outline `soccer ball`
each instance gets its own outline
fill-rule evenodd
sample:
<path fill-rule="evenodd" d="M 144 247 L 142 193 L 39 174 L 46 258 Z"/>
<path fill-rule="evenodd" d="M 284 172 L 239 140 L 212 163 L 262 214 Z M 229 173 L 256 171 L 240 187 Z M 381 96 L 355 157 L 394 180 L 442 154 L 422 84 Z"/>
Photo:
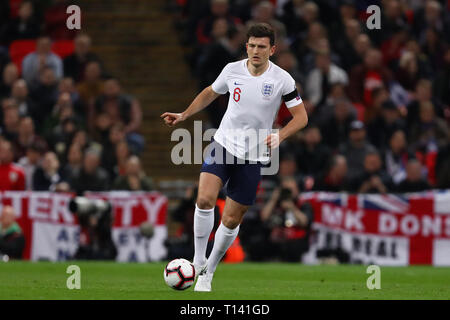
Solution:
<path fill-rule="evenodd" d="M 164 279 L 167 285 L 172 288 L 176 290 L 184 290 L 190 287 L 194 283 L 195 277 L 195 269 L 192 263 L 185 259 L 180 258 L 172 260 L 168 263 L 164 270 Z"/>

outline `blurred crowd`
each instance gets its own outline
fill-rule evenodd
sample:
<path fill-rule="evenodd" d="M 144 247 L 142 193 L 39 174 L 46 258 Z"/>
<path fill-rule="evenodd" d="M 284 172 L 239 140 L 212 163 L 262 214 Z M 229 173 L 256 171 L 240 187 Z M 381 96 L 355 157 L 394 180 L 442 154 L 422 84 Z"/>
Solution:
<path fill-rule="evenodd" d="M 241 227 L 240 237 L 248 258 L 252 260 L 276 259 L 286 261 L 297 261 L 308 248 L 310 229 L 314 214 L 310 204 L 298 202 L 298 194 L 305 191 L 323 191 L 365 193 L 401 193 L 450 188 L 450 32 L 450 2 L 431 0 L 335 0 L 329 1 L 311 0 L 177 0 L 175 24 L 180 33 L 180 41 L 187 49 L 186 60 L 198 82 L 200 91 L 213 82 L 227 63 L 246 58 L 246 30 L 251 23 L 262 22 L 270 24 L 276 32 L 276 51 L 271 60 L 290 73 L 295 80 L 309 116 L 308 126 L 280 145 L 280 167 L 277 176 L 262 177 L 276 187 L 266 200 L 257 200 L 257 204 L 248 211 Z M 226 109 L 228 96 L 221 96 L 207 110 L 211 126 L 217 128 Z M 380 29 L 369 29 L 366 23 L 371 14 L 366 12 L 368 5 L 379 5 Z M 283 103 L 275 121 L 275 128 L 282 128 L 292 117 Z M 193 213 L 186 210 L 187 218 Z M 258 192 L 268 192 L 262 188 Z"/>
<path fill-rule="evenodd" d="M 202 1 L 178 0 L 179 14 L 176 24 L 180 31 L 180 41 L 190 49 L 186 57 L 193 73 L 199 79 L 199 90 L 210 85 L 227 63 L 245 58 L 246 27 L 255 22 L 266 22 L 275 29 L 277 50 L 271 60 L 290 73 L 296 81 L 309 115 L 308 127 L 281 145 L 281 165 L 279 176 L 294 176 L 301 190 L 317 190 L 384 193 L 389 192 L 408 192 L 450 187 L 450 141 L 449 137 L 450 101 L 450 35 L 450 9 L 448 1 L 386 0 L 382 1 L 322 0 L 220 0 Z M 226 108 L 228 98 L 224 96 L 216 101 L 208 110 L 212 127 L 217 127 Z M 380 29 L 368 30 L 366 8 L 370 3 L 380 7 Z M 281 128 L 292 117 L 286 107 L 282 104 L 274 126 Z"/>
<path fill-rule="evenodd" d="M 138 133 L 142 120 L 142 110 L 138 100 L 124 91 L 119 80 L 108 74 L 103 65 L 101 58 L 91 50 L 92 41 L 89 35 L 66 28 L 67 7 L 75 1 L 57 0 L 0 0 L 0 9 L 0 190 L 72 191 L 81 194 L 87 190 L 98 191 L 115 190 L 153 190 L 153 182 L 143 171 L 139 157 L 144 147 L 144 138 Z M 12 58 L 12 47 L 21 40 L 34 40 L 36 44 L 35 51 L 27 54 L 19 64 Z M 53 43 L 62 40 L 73 41 L 74 52 L 63 57 L 53 51 Z"/>

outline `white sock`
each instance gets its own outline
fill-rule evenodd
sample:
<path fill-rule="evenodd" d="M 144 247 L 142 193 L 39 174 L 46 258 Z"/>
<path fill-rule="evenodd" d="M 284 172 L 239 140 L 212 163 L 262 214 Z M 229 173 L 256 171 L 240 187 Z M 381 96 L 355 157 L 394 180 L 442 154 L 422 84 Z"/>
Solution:
<path fill-rule="evenodd" d="M 238 234 L 239 230 L 239 225 L 235 229 L 231 229 L 225 226 L 221 223 L 216 232 L 215 235 L 214 245 L 211 253 L 208 259 L 208 266 L 207 273 L 214 273 L 218 264 L 228 249 L 236 238 Z"/>
<path fill-rule="evenodd" d="M 194 257 L 193 261 L 194 265 L 203 266 L 206 262 L 206 253 L 208 241 L 212 230 L 214 225 L 214 208 L 210 209 L 199 209 L 195 204 L 194 223 L 193 229 L 194 233 Z"/>

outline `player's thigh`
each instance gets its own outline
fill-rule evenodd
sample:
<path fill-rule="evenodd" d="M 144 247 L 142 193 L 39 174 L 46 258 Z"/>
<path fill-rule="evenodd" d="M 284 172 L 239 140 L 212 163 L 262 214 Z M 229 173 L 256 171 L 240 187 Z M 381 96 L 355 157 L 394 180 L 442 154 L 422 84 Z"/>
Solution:
<path fill-rule="evenodd" d="M 233 229 L 237 227 L 241 223 L 243 218 L 249 207 L 248 205 L 245 205 L 238 202 L 227 196 L 222 216 L 222 222 L 227 228 Z"/>
<path fill-rule="evenodd" d="M 197 200 L 197 206 L 201 209 L 209 209 L 214 208 L 216 203 L 219 192 L 223 186 L 222 179 L 216 175 L 208 172 L 201 172 L 200 174 L 198 191 Z"/>

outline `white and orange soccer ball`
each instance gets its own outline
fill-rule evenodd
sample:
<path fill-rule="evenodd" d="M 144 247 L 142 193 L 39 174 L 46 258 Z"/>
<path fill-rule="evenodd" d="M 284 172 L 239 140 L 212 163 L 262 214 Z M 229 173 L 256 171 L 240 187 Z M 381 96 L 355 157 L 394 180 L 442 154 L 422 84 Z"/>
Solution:
<path fill-rule="evenodd" d="M 168 263 L 164 270 L 164 279 L 167 285 L 172 288 L 176 290 L 184 290 L 192 286 L 195 280 L 195 269 L 193 264 L 189 261 L 185 259 L 180 258 L 172 260 Z"/>

